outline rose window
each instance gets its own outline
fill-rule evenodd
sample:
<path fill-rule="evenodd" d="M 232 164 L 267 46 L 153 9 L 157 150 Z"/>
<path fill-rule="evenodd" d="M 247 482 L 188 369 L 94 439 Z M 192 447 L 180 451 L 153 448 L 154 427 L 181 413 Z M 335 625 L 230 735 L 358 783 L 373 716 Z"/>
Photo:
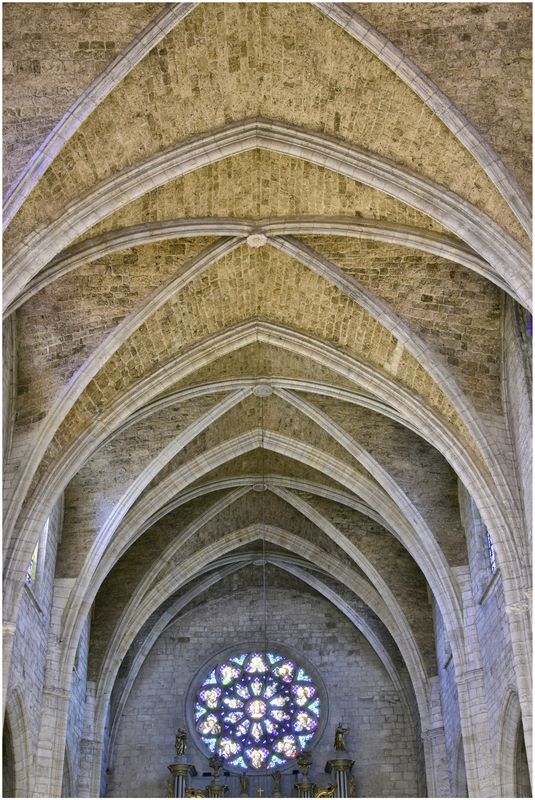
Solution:
<path fill-rule="evenodd" d="M 224 758 L 231 766 L 241 769 L 271 769 L 280 767 L 307 747 L 317 731 L 320 717 L 320 703 L 317 687 L 305 670 L 292 660 L 274 653 L 252 652 L 234 656 L 213 669 L 197 692 L 194 715 L 197 732 L 208 749 Z"/>

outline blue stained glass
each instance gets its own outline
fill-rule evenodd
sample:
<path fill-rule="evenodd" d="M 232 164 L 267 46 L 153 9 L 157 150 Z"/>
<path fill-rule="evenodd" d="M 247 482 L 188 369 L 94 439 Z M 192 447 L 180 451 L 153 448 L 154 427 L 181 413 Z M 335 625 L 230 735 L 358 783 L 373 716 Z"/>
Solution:
<path fill-rule="evenodd" d="M 238 726 L 236 727 L 235 731 L 238 736 L 244 736 L 247 732 L 250 726 L 250 720 L 248 719 L 244 719 L 244 720 L 240 722 Z"/>
<path fill-rule="evenodd" d="M 199 693 L 199 697 L 211 710 L 217 707 L 221 694 L 221 690 L 218 686 L 213 688 L 204 689 Z"/>
<path fill-rule="evenodd" d="M 317 724 L 316 720 L 311 716 L 304 711 L 299 711 L 295 720 L 294 725 L 295 730 L 298 732 L 306 730 L 310 731 L 315 729 Z"/>
<path fill-rule="evenodd" d="M 217 753 L 234 768 L 263 770 L 281 767 L 305 748 L 316 733 L 320 714 L 320 702 L 317 696 L 317 689 L 309 675 L 291 660 L 275 653 L 249 652 L 231 656 L 212 671 L 197 693 L 194 713 L 198 732 L 211 753 Z"/>
<path fill-rule="evenodd" d="M 271 720 L 267 719 L 265 721 L 264 719 L 264 724 L 266 731 L 270 734 L 274 733 L 276 731 L 277 727 Z"/>
<path fill-rule="evenodd" d="M 319 716 L 320 710 L 320 706 L 319 701 L 320 700 L 316 699 L 308 706 L 309 710 L 310 710 L 317 716 Z"/>
<path fill-rule="evenodd" d="M 275 748 L 278 752 L 284 754 L 287 758 L 291 758 L 295 757 L 297 753 L 296 746 L 296 742 L 294 736 L 285 736 L 276 743 Z"/>
<path fill-rule="evenodd" d="M 290 716 L 280 709 L 275 709 L 271 711 L 271 715 L 274 719 L 278 721 L 282 721 L 289 720 Z"/>
<path fill-rule="evenodd" d="M 217 682 L 216 673 L 216 669 L 214 669 L 210 674 L 206 680 L 204 681 L 203 686 L 209 685 L 218 683 Z"/>
<path fill-rule="evenodd" d="M 274 668 L 273 672 L 277 677 L 281 678 L 286 682 L 291 682 L 293 678 L 294 669 L 294 665 L 291 661 L 287 661 Z"/>
<path fill-rule="evenodd" d="M 295 698 L 296 703 L 300 706 L 304 706 L 311 700 L 312 700 L 316 693 L 316 690 L 314 686 L 310 685 L 294 684 L 296 685 L 292 685 L 292 692 Z"/>
<path fill-rule="evenodd" d="M 268 665 L 262 655 L 258 653 L 253 653 L 250 658 L 245 668 L 247 672 L 252 673 L 265 673 L 268 669 Z"/>
<path fill-rule="evenodd" d="M 251 729 L 251 735 L 257 742 L 260 741 L 263 735 L 263 731 L 262 728 L 260 724 L 256 722 L 254 722 Z"/>
<path fill-rule="evenodd" d="M 245 699 L 249 699 L 250 697 L 250 693 L 247 686 L 241 685 L 237 685 L 235 688 L 239 696 Z"/>
<path fill-rule="evenodd" d="M 216 735 L 221 733 L 221 726 L 219 722 L 217 717 L 213 714 L 209 714 L 205 719 L 201 720 L 197 727 L 200 733 L 205 736 L 208 735 Z"/>
<path fill-rule="evenodd" d="M 227 664 L 220 665 L 219 671 L 223 685 L 228 685 L 233 681 L 240 676 L 241 670 L 237 667 L 231 664 Z"/>
<path fill-rule="evenodd" d="M 242 708 L 244 704 L 243 701 L 238 698 L 234 697 L 224 697 L 223 702 L 228 708 L 233 709 L 237 709 Z"/>
<path fill-rule="evenodd" d="M 488 552 L 490 564 L 491 571 L 492 573 L 496 572 L 497 567 L 496 563 L 495 552 L 493 542 L 488 529 L 484 526 L 487 542 Z"/>
<path fill-rule="evenodd" d="M 246 754 L 254 768 L 259 769 L 265 765 L 266 760 L 269 755 L 269 751 L 264 747 L 256 747 L 254 748 L 249 748 L 246 750 Z"/>
<path fill-rule="evenodd" d="M 241 750 L 239 743 L 227 737 L 225 737 L 220 740 L 219 745 L 219 754 L 227 759 L 237 754 Z"/>
<path fill-rule="evenodd" d="M 26 574 L 26 585 L 31 586 L 35 579 L 37 560 L 39 544 L 37 544 L 31 558 Z"/>
<path fill-rule="evenodd" d="M 232 724 L 237 722 L 242 719 L 243 715 L 243 711 L 233 711 L 223 718 L 224 722 L 228 724 Z"/>
<path fill-rule="evenodd" d="M 273 697 L 270 701 L 270 705 L 274 706 L 275 707 L 280 707 L 284 706 L 288 701 L 289 703 L 289 699 L 290 698 L 279 695 L 275 697 Z"/>

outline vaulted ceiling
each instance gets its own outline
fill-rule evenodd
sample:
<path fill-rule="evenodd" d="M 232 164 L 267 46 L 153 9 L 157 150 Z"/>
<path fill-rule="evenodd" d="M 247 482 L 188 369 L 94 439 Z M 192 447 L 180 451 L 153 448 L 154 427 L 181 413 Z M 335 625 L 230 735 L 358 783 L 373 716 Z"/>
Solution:
<path fill-rule="evenodd" d="M 526 25 L 527 5 L 450 6 L 444 23 L 459 49 L 428 41 L 425 24 L 436 38 L 438 4 L 427 4 L 420 31 L 405 28 L 402 6 L 355 4 L 189 4 L 101 5 L 88 16 L 84 5 L 37 6 L 19 37 L 21 6 L 10 6 L 5 23 L 13 50 L 7 50 L 7 168 L 5 302 L 8 350 L 12 344 L 12 385 L 6 396 L 17 423 L 7 427 L 6 568 L 10 581 L 20 579 L 50 510 L 64 492 L 64 524 L 55 577 L 68 587 L 62 621 L 66 675 L 71 668 L 81 628 L 94 602 L 90 662 L 102 724 L 114 684 L 119 712 L 146 650 L 167 623 L 238 569 L 257 569 L 265 549 L 271 570 L 285 570 L 343 608 L 367 634 L 389 670 L 413 695 L 422 726 L 430 715 L 426 677 L 435 673 L 432 605 L 436 602 L 458 654 L 462 627 L 456 567 L 468 562 L 458 499 L 458 477 L 504 541 L 501 562 L 521 571 L 525 553 L 512 534 L 522 515 L 507 439 L 502 392 L 502 324 L 506 297 L 528 308 L 531 302 L 526 161 L 530 103 L 506 90 L 513 68 L 505 56 L 511 30 Z M 477 53 L 490 49 L 501 69 L 492 93 Z M 510 56 L 516 71 L 529 68 L 520 48 Z M 51 70 L 31 71 L 32 54 Z M 53 46 L 39 31 L 54 25 Z M 488 94 L 495 110 L 489 127 Z"/>

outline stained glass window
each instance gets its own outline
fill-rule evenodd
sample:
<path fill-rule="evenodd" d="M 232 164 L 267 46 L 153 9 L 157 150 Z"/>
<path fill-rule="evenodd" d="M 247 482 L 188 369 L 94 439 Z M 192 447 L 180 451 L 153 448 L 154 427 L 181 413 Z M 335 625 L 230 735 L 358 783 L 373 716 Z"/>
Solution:
<path fill-rule="evenodd" d="M 263 652 L 247 652 L 231 657 L 214 668 L 202 684 L 196 696 L 194 714 L 196 729 L 208 749 L 224 758 L 230 766 L 240 769 L 266 770 L 279 768 L 307 747 L 317 732 L 320 718 L 320 701 L 317 687 L 306 671 L 291 659 L 278 654 Z"/>
<path fill-rule="evenodd" d="M 37 562 L 39 543 L 36 546 L 31 558 L 27 571 L 26 576 L 26 585 L 31 586 L 35 581 Z"/>
<path fill-rule="evenodd" d="M 38 557 L 40 546 L 42 553 L 46 552 L 46 545 L 48 533 L 49 519 L 47 519 L 31 558 L 28 567 L 25 578 L 26 585 L 34 589 L 36 580 Z"/>
<path fill-rule="evenodd" d="M 491 571 L 493 573 L 495 573 L 497 568 L 494 547 L 493 542 L 488 529 L 484 526 L 487 544 L 489 558 Z"/>

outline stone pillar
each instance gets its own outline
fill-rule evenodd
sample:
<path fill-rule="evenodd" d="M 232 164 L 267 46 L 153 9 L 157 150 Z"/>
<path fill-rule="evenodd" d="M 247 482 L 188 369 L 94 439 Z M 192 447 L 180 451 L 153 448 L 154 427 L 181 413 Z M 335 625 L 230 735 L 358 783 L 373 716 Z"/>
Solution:
<path fill-rule="evenodd" d="M 438 676 L 429 677 L 430 692 L 431 722 L 432 727 L 426 730 L 422 730 L 422 737 L 426 770 L 427 792 L 428 797 L 447 797 L 451 796 L 448 768 L 448 762 L 444 726 L 440 697 L 440 686 Z"/>
<path fill-rule="evenodd" d="M 495 762 L 491 756 L 490 728 L 488 715 L 487 698 L 475 617 L 476 611 L 470 573 L 468 566 L 453 568 L 462 593 L 463 622 L 464 664 L 454 663 L 464 750 L 468 791 L 470 797 L 495 797 L 498 793 L 499 780 Z"/>
<path fill-rule="evenodd" d="M 22 582 L 23 572 L 20 580 L 10 577 L 4 578 L 3 585 L 2 611 L 3 615 L 3 636 L 2 647 L 3 675 L 3 712 L 5 712 L 11 664 L 11 659 L 17 626 L 17 620 L 20 608 L 21 596 L 23 589 Z"/>
<path fill-rule="evenodd" d="M 187 796 L 186 792 L 189 787 L 189 778 L 197 775 L 197 771 L 193 765 L 185 763 L 185 757 L 183 757 L 184 761 L 183 761 L 169 765 L 168 768 L 172 776 L 172 796 L 175 798 L 183 798 Z M 223 796 L 221 795 L 211 795 L 214 796 Z"/>
<path fill-rule="evenodd" d="M 96 681 L 86 681 L 85 697 L 83 719 L 83 728 L 82 737 L 80 743 L 80 763 L 77 790 L 77 796 L 82 797 L 92 797 L 91 784 L 92 774 L 95 767 L 95 759 L 97 760 L 99 768 L 99 788 L 100 786 L 100 757 L 102 750 L 102 742 L 95 739 L 94 724 L 94 714 L 96 691 Z"/>
<path fill-rule="evenodd" d="M 336 788 L 335 797 L 346 798 L 350 796 L 349 791 L 350 772 L 355 762 L 349 758 L 335 758 L 328 761 L 324 770 L 328 773 L 332 773 L 335 780 Z"/>
<path fill-rule="evenodd" d="M 66 666 L 64 662 L 65 656 L 61 641 L 61 619 L 66 600 L 76 579 L 59 579 L 54 582 L 54 592 L 48 640 L 47 657 L 40 726 L 35 769 L 35 786 L 34 797 L 61 797 L 61 793 L 69 706 L 71 694 L 73 653 L 71 663 Z M 68 675 L 68 679 L 61 685 L 62 676 Z"/>
<path fill-rule="evenodd" d="M 532 659 L 531 638 L 532 634 L 531 617 L 531 596 L 526 592 L 522 600 L 517 603 L 507 603 L 505 610 L 508 617 L 511 642 L 519 702 L 521 707 L 524 736 L 531 782 L 533 786 L 532 741 L 533 700 L 532 687 Z M 507 602 L 506 590 L 504 584 L 504 593 Z"/>

